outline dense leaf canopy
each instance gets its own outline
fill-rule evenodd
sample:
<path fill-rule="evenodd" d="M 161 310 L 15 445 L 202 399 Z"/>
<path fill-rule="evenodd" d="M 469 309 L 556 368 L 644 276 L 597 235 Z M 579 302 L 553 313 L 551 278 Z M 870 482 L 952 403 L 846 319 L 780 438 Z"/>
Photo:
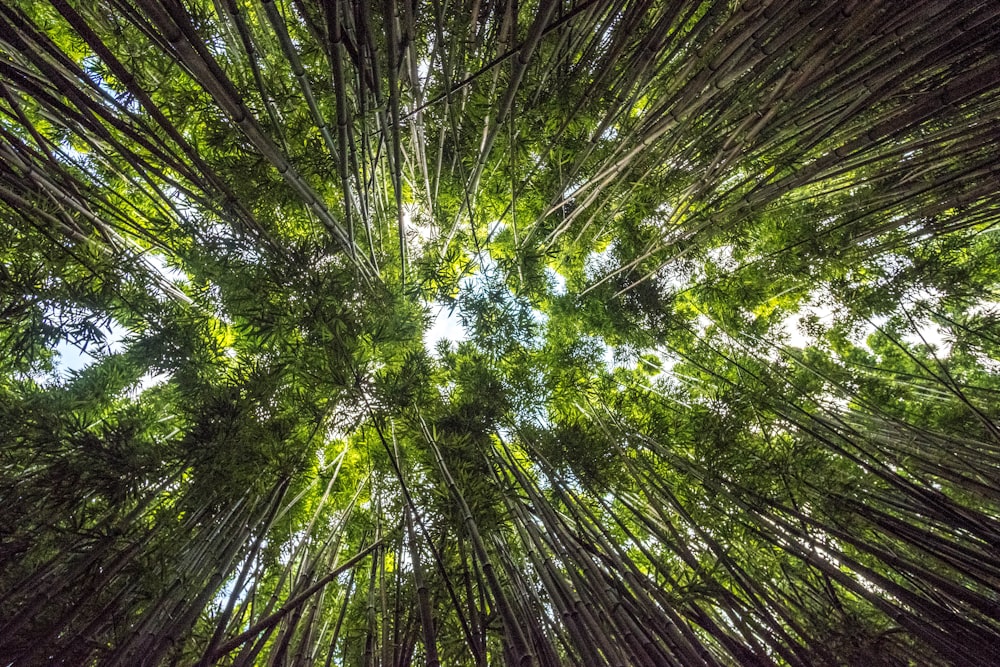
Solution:
<path fill-rule="evenodd" d="M 997 665 L 1000 639 L 1000 4 L 992 0 L 628 0 L 352 2 L 345 0 L 3 0 L 0 20 L 0 665 L 685 665 Z"/>

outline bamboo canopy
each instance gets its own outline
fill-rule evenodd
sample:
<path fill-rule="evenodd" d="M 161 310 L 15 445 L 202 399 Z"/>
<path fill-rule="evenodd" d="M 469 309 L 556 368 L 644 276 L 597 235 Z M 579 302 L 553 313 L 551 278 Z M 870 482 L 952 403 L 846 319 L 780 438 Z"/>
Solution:
<path fill-rule="evenodd" d="M 1000 665 L 1000 3 L 990 0 L 597 0 L 370 2 L 338 0 L 4 0 L 0 15 L 0 665 L 364 665 L 869 666 Z"/>

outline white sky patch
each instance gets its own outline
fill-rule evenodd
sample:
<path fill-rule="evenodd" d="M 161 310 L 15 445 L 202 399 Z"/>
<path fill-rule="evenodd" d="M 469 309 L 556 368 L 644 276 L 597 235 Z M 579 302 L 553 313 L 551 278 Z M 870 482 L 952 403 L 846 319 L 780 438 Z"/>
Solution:
<path fill-rule="evenodd" d="M 424 331 L 423 337 L 425 349 L 433 356 L 438 342 L 445 339 L 451 343 L 458 343 L 468 340 L 470 334 L 461 321 L 460 309 L 457 303 L 444 304 L 438 301 L 426 304 L 431 316 L 431 326 Z M 486 252 L 481 252 L 474 258 L 479 267 L 473 272 L 463 276 L 459 281 L 459 291 L 465 293 L 474 292 L 484 286 L 489 276 L 494 275 L 499 270 L 495 260 Z"/>
<path fill-rule="evenodd" d="M 189 282 L 188 277 L 184 272 L 168 265 L 165 258 L 159 254 L 151 253 L 145 253 L 143 256 L 147 264 L 166 280 L 175 284 L 179 283 L 184 284 Z"/>
<path fill-rule="evenodd" d="M 902 336 L 903 341 L 915 347 L 921 347 L 926 344 L 934 348 L 935 353 L 941 356 L 949 356 L 951 351 L 952 341 L 946 340 L 948 330 L 939 326 L 928 317 L 922 314 L 923 309 L 913 306 L 918 303 L 929 304 L 938 304 L 946 295 L 935 288 L 923 288 L 918 293 L 909 295 L 909 300 L 915 303 L 906 305 L 913 320 L 916 329 L 909 331 Z M 966 312 L 974 314 L 991 310 L 990 306 L 996 306 L 993 302 L 985 301 L 975 305 Z"/>
<path fill-rule="evenodd" d="M 165 197 L 170 200 L 174 208 L 183 215 L 188 216 L 198 216 L 198 209 L 190 203 L 180 191 L 168 185 L 164 190 Z M 210 234 L 224 237 L 232 233 L 228 227 L 219 223 L 211 223 L 209 227 Z"/>
<path fill-rule="evenodd" d="M 584 181 L 576 181 L 567 186 L 563 192 L 563 196 L 564 200 L 568 200 L 572 198 L 575 193 L 584 185 Z"/>
<path fill-rule="evenodd" d="M 673 214 L 676 208 L 669 202 L 664 202 L 659 204 L 655 210 L 655 213 L 658 215 L 663 216 L 669 219 Z"/>
<path fill-rule="evenodd" d="M 845 396 L 831 392 L 826 392 L 817 399 L 818 403 L 825 408 L 835 413 L 844 413 L 848 411 L 849 405 L 849 399 Z"/>
<path fill-rule="evenodd" d="M 108 326 L 100 328 L 105 338 L 105 344 L 98 349 L 92 345 L 85 350 L 70 342 L 65 340 L 58 343 L 54 350 L 57 356 L 53 361 L 53 374 L 58 375 L 64 375 L 71 371 L 80 371 L 97 362 L 100 356 L 118 353 L 124 350 L 124 339 L 128 333 L 127 329 L 112 319 Z"/>
<path fill-rule="evenodd" d="M 412 252 L 419 253 L 422 248 L 434 237 L 434 231 L 427 217 L 421 214 L 421 210 L 417 204 L 409 203 L 402 206 L 402 217 L 404 226 L 407 231 L 407 246 Z"/>
<path fill-rule="evenodd" d="M 708 250 L 706 253 L 713 263 L 721 269 L 727 271 L 733 271 L 738 265 L 733 256 L 733 247 L 730 245 L 721 245 Z"/>
<path fill-rule="evenodd" d="M 612 346 L 604 345 L 604 349 L 603 358 L 606 366 L 610 369 L 617 368 L 621 366 L 616 360 L 615 350 Z"/>
<path fill-rule="evenodd" d="M 618 132 L 617 128 L 612 125 L 605 129 L 600 136 L 601 140 L 611 141 L 615 140 L 618 136 Z"/>
<path fill-rule="evenodd" d="M 584 273 L 588 280 L 595 280 L 599 278 L 604 270 L 612 254 L 614 247 L 613 242 L 601 251 L 593 251 L 588 254 L 584 261 Z"/>
<path fill-rule="evenodd" d="M 978 352 L 974 352 L 973 355 L 980 367 L 987 372 L 996 375 L 1000 375 L 1000 361 Z"/>
<path fill-rule="evenodd" d="M 533 320 L 540 328 L 544 328 L 549 320 L 549 315 L 541 310 L 537 308 L 531 308 L 530 313 Z"/>
<path fill-rule="evenodd" d="M 873 317 L 870 321 L 864 323 L 864 326 L 859 330 L 853 333 L 847 338 L 855 346 L 868 348 L 867 341 L 869 337 L 875 333 L 880 328 L 884 327 L 889 318 L 886 314 Z"/>
<path fill-rule="evenodd" d="M 466 328 L 461 323 L 457 307 L 452 308 L 447 305 L 436 303 L 431 305 L 432 320 L 431 325 L 424 333 L 423 339 L 425 348 L 429 353 L 434 354 L 436 345 L 443 339 L 453 343 L 459 343 L 468 339 L 469 334 Z"/>
<path fill-rule="evenodd" d="M 59 143 L 59 151 L 73 162 L 81 163 L 89 158 L 88 154 L 78 149 L 67 140 L 64 140 Z M 88 152 L 90 147 L 85 147 Z"/>
<path fill-rule="evenodd" d="M 703 314 L 699 314 L 696 319 L 696 324 L 699 336 L 704 336 L 709 327 L 713 325 L 714 323 L 709 317 Z"/>
<path fill-rule="evenodd" d="M 156 373 L 149 371 L 142 376 L 137 383 L 126 392 L 127 398 L 136 399 L 146 390 L 157 386 L 163 384 L 168 381 L 172 376 L 168 373 Z"/>
<path fill-rule="evenodd" d="M 970 316 L 980 316 L 991 315 L 989 314 L 1000 312 L 1000 303 L 989 300 L 981 300 L 967 310 L 967 314 Z"/>
<path fill-rule="evenodd" d="M 567 293 L 566 280 L 560 273 L 548 266 L 545 270 L 549 283 L 552 287 L 552 292 L 557 296 L 562 296 Z"/>
<path fill-rule="evenodd" d="M 918 322 L 916 330 L 907 333 L 901 338 L 904 342 L 917 347 L 921 347 L 926 344 L 931 346 L 937 354 L 944 356 L 949 356 L 951 349 L 951 342 L 945 339 L 946 331 L 933 322 L 928 321 Z"/>
<path fill-rule="evenodd" d="M 504 221 L 497 219 L 490 223 L 488 228 L 487 237 L 488 241 L 493 239 L 504 229 L 505 225 Z"/>
<path fill-rule="evenodd" d="M 912 266 L 912 261 L 909 257 L 896 253 L 886 253 L 875 258 L 875 263 L 886 273 L 890 280 L 906 269 Z"/>
<path fill-rule="evenodd" d="M 630 368 L 629 361 L 624 355 L 619 355 L 615 347 L 606 343 L 603 338 L 597 337 L 589 337 L 589 342 L 595 346 L 601 354 L 604 364 L 609 371 L 619 368 Z"/>
<path fill-rule="evenodd" d="M 814 315 L 825 324 L 829 323 L 834 314 L 834 310 L 830 305 L 822 303 L 815 305 L 805 305 L 798 311 L 787 316 L 782 322 L 782 327 L 788 338 L 788 346 L 802 348 L 814 343 L 814 339 L 803 330 L 802 321 L 807 316 Z"/>
<path fill-rule="evenodd" d="M 479 265 L 479 270 L 469 275 L 464 276 L 460 281 L 460 289 L 466 290 L 472 289 L 481 284 L 486 280 L 487 275 L 493 275 L 499 270 L 496 262 L 488 252 L 483 252 L 476 255 L 476 260 Z"/>
<path fill-rule="evenodd" d="M 92 343 L 85 349 L 67 340 L 60 340 L 53 349 L 52 370 L 48 372 L 35 372 L 28 375 L 39 385 L 43 387 L 51 386 L 60 382 L 67 378 L 70 373 L 82 371 L 97 362 L 103 357 L 112 354 L 121 353 L 124 349 L 124 339 L 129 333 L 127 329 L 115 321 L 110 319 L 108 326 L 99 327 L 104 337 L 104 344 Z"/>
<path fill-rule="evenodd" d="M 662 346 L 658 346 L 645 354 L 653 353 L 658 359 L 658 365 L 651 364 L 650 362 L 640 357 L 640 363 L 653 371 L 652 375 L 654 376 L 662 373 L 668 375 L 672 373 L 674 367 L 681 359 L 667 348 Z"/>
<path fill-rule="evenodd" d="M 806 317 L 816 316 L 824 327 L 829 327 L 835 319 L 837 308 L 824 300 L 818 303 L 803 305 L 798 311 L 787 316 L 781 325 L 787 337 L 787 346 L 792 347 L 803 348 L 815 342 L 814 338 L 805 332 L 802 323 Z M 912 346 L 931 345 L 936 353 L 942 356 L 949 356 L 951 349 L 951 342 L 946 339 L 948 331 L 928 319 L 916 319 L 916 329 L 906 333 L 901 337 L 902 341 Z M 868 348 L 867 339 L 885 325 L 889 319 L 889 315 L 879 315 L 864 323 L 849 336 L 851 343 L 860 347 Z"/>
<path fill-rule="evenodd" d="M 685 287 L 690 274 L 685 271 L 683 267 L 676 265 L 667 265 L 656 272 L 655 277 L 656 284 L 663 293 L 674 293 L 682 291 Z"/>

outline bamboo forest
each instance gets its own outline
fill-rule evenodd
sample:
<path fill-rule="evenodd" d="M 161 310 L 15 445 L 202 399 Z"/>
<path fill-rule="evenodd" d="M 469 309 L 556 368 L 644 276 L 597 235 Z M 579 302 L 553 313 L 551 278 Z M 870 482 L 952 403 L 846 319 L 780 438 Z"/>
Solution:
<path fill-rule="evenodd" d="M 0 0 L 0 666 L 360 666 L 875 667 L 1000 665 L 1000 2 L 977 0 Z"/>

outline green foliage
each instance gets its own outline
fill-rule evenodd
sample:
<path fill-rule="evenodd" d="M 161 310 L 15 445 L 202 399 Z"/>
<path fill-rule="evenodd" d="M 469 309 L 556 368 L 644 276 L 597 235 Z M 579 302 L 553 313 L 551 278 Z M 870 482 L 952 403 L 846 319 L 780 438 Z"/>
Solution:
<path fill-rule="evenodd" d="M 1000 344 L 996 139 L 1000 125 L 1000 31 L 989 3 L 704 2 L 351 3 L 343 0 L 15 1 L 0 7 L 0 525 L 0 664 L 381 665 L 992 665 L 999 640 Z M 462 326 L 439 336 L 440 311 Z"/>

